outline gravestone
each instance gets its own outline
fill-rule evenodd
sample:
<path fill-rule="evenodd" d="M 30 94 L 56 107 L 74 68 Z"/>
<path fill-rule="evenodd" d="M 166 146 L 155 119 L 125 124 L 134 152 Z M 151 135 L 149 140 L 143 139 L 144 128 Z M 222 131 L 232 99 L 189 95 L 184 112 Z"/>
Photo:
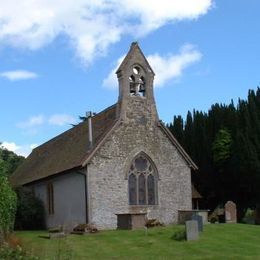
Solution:
<path fill-rule="evenodd" d="M 237 223 L 237 215 L 236 204 L 234 202 L 230 201 L 228 201 L 225 205 L 225 222 L 228 223 Z"/>
<path fill-rule="evenodd" d="M 194 220 L 198 222 L 198 228 L 199 232 L 203 232 L 203 217 L 199 215 L 195 214 L 192 215 L 192 220 Z"/>
<path fill-rule="evenodd" d="M 186 239 L 189 241 L 194 240 L 198 240 L 199 238 L 198 221 L 194 220 L 190 220 L 185 222 L 186 226 Z"/>

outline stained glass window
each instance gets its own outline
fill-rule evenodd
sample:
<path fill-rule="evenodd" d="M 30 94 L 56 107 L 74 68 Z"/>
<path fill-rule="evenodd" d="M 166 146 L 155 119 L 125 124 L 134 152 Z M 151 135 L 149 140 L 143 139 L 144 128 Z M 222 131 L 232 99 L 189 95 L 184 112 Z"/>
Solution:
<path fill-rule="evenodd" d="M 151 174 L 150 174 L 147 179 L 149 180 L 147 180 L 148 192 L 148 204 L 152 205 L 155 204 L 155 185 L 154 176 Z"/>
<path fill-rule="evenodd" d="M 139 191 L 139 205 L 145 205 L 146 203 L 146 183 L 144 174 L 142 174 L 144 173 L 140 174 L 138 179 Z"/>
<path fill-rule="evenodd" d="M 134 174 L 130 174 L 128 182 L 129 184 L 129 204 L 132 205 L 136 205 L 137 201 L 137 191 L 136 187 L 137 183 L 136 180 L 136 176 Z"/>
<path fill-rule="evenodd" d="M 147 162 L 146 158 L 141 157 L 137 157 L 139 158 L 136 158 L 135 162 L 135 166 L 138 171 L 145 171 L 147 168 Z"/>
<path fill-rule="evenodd" d="M 158 203 L 157 195 L 157 185 L 158 179 L 156 170 L 151 161 L 142 153 L 142 154 L 136 157 L 130 167 L 128 178 L 129 192 L 129 205 L 154 205 Z"/>

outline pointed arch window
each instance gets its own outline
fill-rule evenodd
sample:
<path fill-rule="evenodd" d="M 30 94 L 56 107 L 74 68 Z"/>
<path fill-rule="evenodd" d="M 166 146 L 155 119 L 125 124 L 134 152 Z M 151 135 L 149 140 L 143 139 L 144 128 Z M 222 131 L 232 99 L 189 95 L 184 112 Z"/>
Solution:
<path fill-rule="evenodd" d="M 144 72 L 141 68 L 140 66 L 135 65 L 134 67 L 133 65 L 132 72 L 133 74 L 129 76 L 129 91 L 131 96 L 145 96 L 146 89 L 145 82 Z"/>
<path fill-rule="evenodd" d="M 158 181 L 158 177 L 157 172 L 152 162 L 143 154 L 141 154 L 134 159 L 130 167 L 128 175 L 129 202 L 130 205 L 154 205 L 158 204 L 158 195 L 157 191 Z"/>

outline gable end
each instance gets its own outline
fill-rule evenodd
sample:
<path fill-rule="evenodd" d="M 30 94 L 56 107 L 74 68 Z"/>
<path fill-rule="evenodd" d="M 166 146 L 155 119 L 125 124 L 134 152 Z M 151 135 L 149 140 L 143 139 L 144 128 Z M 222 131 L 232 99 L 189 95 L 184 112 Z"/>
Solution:
<path fill-rule="evenodd" d="M 175 147 L 185 160 L 187 162 L 188 166 L 194 170 L 198 170 L 198 166 L 197 166 L 186 152 L 184 149 L 177 140 L 172 134 L 169 130 L 163 123 L 161 120 L 158 123 L 158 127 L 163 131 L 170 140 Z"/>

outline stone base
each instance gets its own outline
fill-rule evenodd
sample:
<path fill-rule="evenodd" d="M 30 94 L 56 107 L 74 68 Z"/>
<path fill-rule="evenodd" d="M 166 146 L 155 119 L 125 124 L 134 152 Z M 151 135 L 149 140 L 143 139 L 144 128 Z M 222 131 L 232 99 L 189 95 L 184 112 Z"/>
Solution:
<path fill-rule="evenodd" d="M 202 217 L 203 226 L 204 224 L 209 224 L 208 219 L 208 212 L 211 210 L 178 210 L 178 224 L 185 224 L 185 221 L 190 220 L 191 220 L 193 215 L 198 215 Z"/>
<path fill-rule="evenodd" d="M 49 237 L 50 239 L 57 238 L 62 238 L 66 237 L 66 234 L 63 232 L 57 232 L 55 233 L 49 233 Z"/>
<path fill-rule="evenodd" d="M 87 233 L 83 231 L 73 231 L 69 234 L 83 235 L 84 235 Z"/>
<path fill-rule="evenodd" d="M 120 229 L 136 229 L 145 228 L 146 218 L 147 213 L 126 213 L 124 214 L 116 214 L 117 216 L 117 228 Z"/>

